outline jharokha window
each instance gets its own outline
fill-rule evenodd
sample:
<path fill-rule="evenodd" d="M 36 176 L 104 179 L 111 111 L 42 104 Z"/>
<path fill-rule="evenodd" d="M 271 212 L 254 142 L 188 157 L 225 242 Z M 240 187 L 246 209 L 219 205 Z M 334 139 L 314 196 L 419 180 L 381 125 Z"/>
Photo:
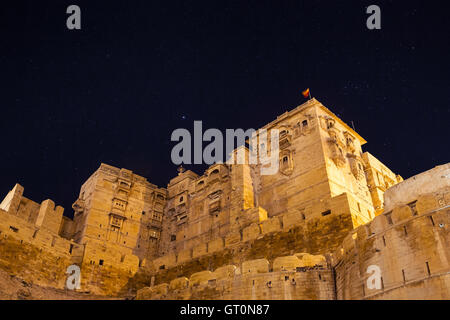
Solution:
<path fill-rule="evenodd" d="M 110 214 L 110 221 L 109 230 L 107 234 L 107 240 L 118 243 L 121 241 L 121 231 L 123 226 L 124 218 L 113 214 Z"/>
<path fill-rule="evenodd" d="M 333 128 L 334 126 L 334 121 L 332 120 L 328 120 L 327 123 L 327 129 Z"/>
<path fill-rule="evenodd" d="M 114 215 L 111 215 L 110 222 L 110 224 L 114 229 L 119 228 L 119 230 L 122 226 L 123 222 L 124 219 L 122 217 Z"/>
<path fill-rule="evenodd" d="M 157 212 L 153 212 L 152 218 L 158 221 L 162 221 L 162 213 Z"/>
<path fill-rule="evenodd" d="M 113 226 L 117 226 L 120 227 L 121 225 L 121 220 L 119 218 L 115 217 L 114 216 L 111 222 L 111 223 Z"/>

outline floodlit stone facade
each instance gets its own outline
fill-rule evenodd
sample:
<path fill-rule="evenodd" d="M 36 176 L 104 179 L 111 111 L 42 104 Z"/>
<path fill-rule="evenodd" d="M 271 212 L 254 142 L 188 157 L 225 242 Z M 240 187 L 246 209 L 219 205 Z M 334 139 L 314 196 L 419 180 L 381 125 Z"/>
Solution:
<path fill-rule="evenodd" d="M 23 186 L 15 185 L 0 205 L 0 267 L 28 281 L 64 289 L 67 266 L 75 264 L 81 267 L 81 290 L 104 295 L 137 294 L 137 299 L 386 299 L 401 298 L 450 299 L 448 217 L 450 201 L 450 165 L 441 166 L 405 181 L 369 153 L 361 151 L 365 140 L 321 103 L 312 99 L 263 127 L 268 130 L 278 129 L 280 133 L 279 172 L 273 175 L 261 175 L 261 164 L 214 164 L 201 175 L 181 169 L 165 188 L 157 187 L 132 171 L 103 164 L 83 185 L 73 207 L 75 213 L 73 220 L 63 216 L 63 209 L 47 199 L 40 204 L 23 197 Z M 383 287 L 374 291 L 367 286 L 367 267 L 377 265 L 381 270 Z M 243 147 L 234 151 L 244 150 L 244 155 L 248 157 L 248 150 Z"/>

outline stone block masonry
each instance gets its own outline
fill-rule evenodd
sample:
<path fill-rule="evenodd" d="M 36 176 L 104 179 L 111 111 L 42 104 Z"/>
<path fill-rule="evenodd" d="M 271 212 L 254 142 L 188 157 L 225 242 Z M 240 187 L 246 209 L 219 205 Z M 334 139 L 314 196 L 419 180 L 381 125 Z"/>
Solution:
<path fill-rule="evenodd" d="M 311 100 L 281 115 L 260 129 L 279 130 L 280 136 L 279 172 L 272 175 L 261 175 L 260 164 L 244 164 L 222 163 L 212 165 L 201 175 L 183 169 L 162 189 L 130 170 L 102 164 L 83 184 L 73 205 L 74 219 L 63 217 L 64 209 L 48 199 L 39 203 L 25 197 L 23 186 L 16 184 L 0 204 L 0 268 L 27 281 L 54 288 L 64 288 L 67 267 L 74 264 L 81 267 L 81 291 L 110 296 L 137 294 L 138 298 L 169 299 L 449 299 L 449 266 L 448 207 L 450 203 L 450 164 L 441 166 L 404 181 L 362 147 L 367 141 L 316 99 Z M 382 289 L 373 290 L 367 286 L 369 266 L 378 266 L 382 274 Z M 264 152 L 267 148 L 261 145 L 256 152 Z M 241 151 L 248 157 L 248 149 L 240 147 Z"/>

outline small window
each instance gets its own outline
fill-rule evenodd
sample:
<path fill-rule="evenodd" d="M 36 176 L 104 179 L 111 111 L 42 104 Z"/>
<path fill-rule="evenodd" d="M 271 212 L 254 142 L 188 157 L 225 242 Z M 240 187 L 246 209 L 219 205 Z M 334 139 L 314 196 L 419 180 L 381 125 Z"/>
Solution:
<path fill-rule="evenodd" d="M 73 244 L 70 244 L 69 250 L 69 254 L 72 254 L 73 248 Z"/>
<path fill-rule="evenodd" d="M 429 216 L 429 218 L 432 224 L 432 226 L 435 226 L 434 220 L 432 216 Z"/>
<path fill-rule="evenodd" d="M 145 215 L 147 213 L 144 211 L 142 211 L 142 215 Z"/>
<path fill-rule="evenodd" d="M 327 210 L 327 211 L 322 212 L 322 216 L 326 216 L 331 214 L 331 210 Z"/>
<path fill-rule="evenodd" d="M 99 261 L 99 265 L 102 266 L 104 264 L 104 260 L 100 259 Z"/>
<path fill-rule="evenodd" d="M 393 223 L 392 218 L 391 216 L 392 212 L 389 212 L 385 214 L 385 216 L 388 222 L 388 224 L 392 225 Z"/>
<path fill-rule="evenodd" d="M 179 200 L 181 202 L 182 202 L 184 198 L 183 197 L 182 195 Z"/>
<path fill-rule="evenodd" d="M 284 157 L 283 158 L 283 164 L 287 163 L 288 161 L 288 157 L 286 156 Z"/>
<path fill-rule="evenodd" d="M 176 235 L 171 235 L 171 241 L 176 241 Z"/>
<path fill-rule="evenodd" d="M 416 207 L 417 201 L 413 201 L 415 202 L 412 202 L 408 204 L 407 204 L 410 208 L 412 212 L 413 217 L 414 216 L 418 215 L 417 209 Z"/>
<path fill-rule="evenodd" d="M 208 285 L 214 286 L 215 284 L 216 286 L 216 279 L 210 279 L 212 280 L 208 280 Z"/>
<path fill-rule="evenodd" d="M 302 123 L 303 128 L 309 127 L 308 126 L 308 121 L 307 120 L 303 120 Z"/>

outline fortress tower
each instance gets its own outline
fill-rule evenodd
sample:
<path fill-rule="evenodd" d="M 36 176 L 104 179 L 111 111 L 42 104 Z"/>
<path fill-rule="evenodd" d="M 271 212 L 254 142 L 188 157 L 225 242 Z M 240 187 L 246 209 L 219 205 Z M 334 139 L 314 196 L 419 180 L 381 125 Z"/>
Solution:
<path fill-rule="evenodd" d="M 73 221 L 65 218 L 62 230 L 62 234 L 80 244 L 93 243 L 112 245 L 123 254 L 134 254 L 141 259 L 155 255 L 160 237 L 162 217 L 166 198 L 166 189 L 161 189 L 150 183 L 144 178 L 135 174 L 131 171 L 126 169 L 119 169 L 102 163 L 100 167 L 83 185 L 78 198 L 73 205 L 75 215 Z"/>
<path fill-rule="evenodd" d="M 40 204 L 23 197 L 23 186 L 16 185 L 0 204 L 0 233 L 3 244 L 0 248 L 6 258 L 10 252 L 21 252 L 14 258 L 0 259 L 0 267 L 18 269 L 17 274 L 31 281 L 56 287 L 64 287 L 67 265 L 79 265 L 83 274 L 81 284 L 84 290 L 109 295 L 133 288 L 141 288 L 151 284 L 150 297 L 165 297 L 170 291 L 176 299 L 179 289 L 188 297 L 197 297 L 187 284 L 205 284 L 225 277 L 234 291 L 216 292 L 215 298 L 252 297 L 279 298 L 267 283 L 272 283 L 283 290 L 285 299 L 310 298 L 363 297 L 367 294 L 350 258 L 342 249 L 373 221 L 379 222 L 386 218 L 384 199 L 390 211 L 395 201 L 407 201 L 414 213 L 418 195 L 410 193 L 409 182 L 403 184 L 403 188 L 391 188 L 403 180 L 368 152 L 363 152 L 362 147 L 366 142 L 362 137 L 317 100 L 312 99 L 263 126 L 270 138 L 273 129 L 279 130 L 278 172 L 263 176 L 260 164 L 221 163 L 210 166 L 202 175 L 182 170 L 162 189 L 131 171 L 103 164 L 84 183 L 74 204 L 74 219 L 63 217 L 63 209 L 47 199 Z M 338 293 L 335 289 L 334 269 L 358 285 L 359 290 L 347 292 L 348 286 L 338 279 Z M 445 270 L 445 261 L 437 263 L 428 257 L 422 265 Z M 234 151 L 236 156 L 249 157 L 249 150 L 243 145 Z M 32 274 L 24 267 L 31 260 L 36 272 Z M 259 142 L 258 153 L 269 150 L 268 145 Z M 339 253 L 332 265 L 329 255 L 334 252 Z M 405 280 L 412 276 L 405 266 Z M 446 225 L 430 219 L 432 225 Z M 305 285 L 291 288 L 297 281 Z M 424 211 L 419 200 L 416 209 Z M 350 262 L 340 266 L 344 258 Z M 42 259 L 35 259 L 37 253 Z"/>
<path fill-rule="evenodd" d="M 366 142 L 362 137 L 317 100 L 312 99 L 291 111 L 284 114 L 262 128 L 267 130 L 269 137 L 271 129 L 278 129 L 280 134 L 279 143 L 280 147 L 279 172 L 273 175 L 260 175 L 260 165 L 217 164 L 212 166 L 200 176 L 191 171 L 181 172 L 168 185 L 168 200 L 164 215 L 160 254 L 166 254 L 172 251 L 179 252 L 221 237 L 229 237 L 229 241 L 239 241 L 237 234 L 252 223 L 258 224 L 269 218 L 285 215 L 304 220 L 329 216 L 346 216 L 344 220 L 349 222 L 336 226 L 345 234 L 348 230 L 370 221 L 383 210 L 383 194 L 386 189 L 402 180 L 378 160 L 369 153 L 363 153 L 362 147 Z"/>

